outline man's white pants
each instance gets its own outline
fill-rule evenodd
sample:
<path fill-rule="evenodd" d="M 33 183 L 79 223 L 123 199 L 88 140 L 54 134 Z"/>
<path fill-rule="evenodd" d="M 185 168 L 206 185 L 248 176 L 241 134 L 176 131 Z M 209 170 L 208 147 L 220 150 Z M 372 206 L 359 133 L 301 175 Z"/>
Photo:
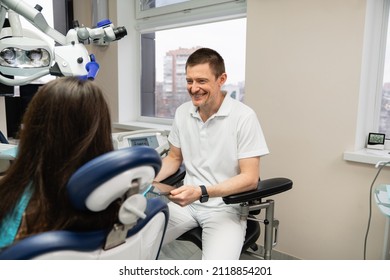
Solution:
<path fill-rule="evenodd" d="M 246 220 L 241 220 L 237 208 L 227 205 L 216 208 L 207 207 L 206 204 L 193 203 L 190 205 L 182 207 L 172 202 L 168 203 L 169 209 L 169 221 L 164 240 L 164 244 L 171 242 L 187 231 L 200 225 L 202 228 L 202 259 L 207 260 L 235 260 L 239 259 L 244 241 L 246 229 Z"/>

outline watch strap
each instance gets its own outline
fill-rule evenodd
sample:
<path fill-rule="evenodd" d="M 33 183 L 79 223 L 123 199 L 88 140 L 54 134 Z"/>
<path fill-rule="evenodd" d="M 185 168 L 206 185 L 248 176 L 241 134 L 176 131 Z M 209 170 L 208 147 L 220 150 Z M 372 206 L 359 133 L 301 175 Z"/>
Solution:
<path fill-rule="evenodd" d="M 201 203 L 207 202 L 209 198 L 209 196 L 206 188 L 205 185 L 199 185 L 199 186 L 201 189 L 202 193 L 200 199 L 199 199 Z"/>

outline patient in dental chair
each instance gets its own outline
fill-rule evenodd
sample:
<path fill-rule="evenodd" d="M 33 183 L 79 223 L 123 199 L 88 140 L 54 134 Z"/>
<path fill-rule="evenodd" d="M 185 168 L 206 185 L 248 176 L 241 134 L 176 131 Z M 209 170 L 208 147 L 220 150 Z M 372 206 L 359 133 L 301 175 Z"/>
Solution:
<path fill-rule="evenodd" d="M 108 106 L 101 90 L 94 82 L 73 77 L 63 77 L 52 81 L 41 87 L 31 101 L 23 118 L 17 157 L 0 181 L 0 250 L 18 240 L 40 232 L 63 229 L 82 230 L 89 230 L 110 227 L 115 223 L 119 206 L 113 202 L 105 211 L 97 213 L 90 213 L 78 211 L 71 207 L 66 191 L 66 184 L 73 173 L 85 163 L 102 154 L 113 150 L 111 135 L 111 120 Z"/>

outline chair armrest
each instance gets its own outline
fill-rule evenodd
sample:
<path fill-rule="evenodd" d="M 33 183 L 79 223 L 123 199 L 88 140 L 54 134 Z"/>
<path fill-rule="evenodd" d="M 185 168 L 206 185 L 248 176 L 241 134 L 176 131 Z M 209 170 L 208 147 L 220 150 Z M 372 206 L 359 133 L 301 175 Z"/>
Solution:
<path fill-rule="evenodd" d="M 271 179 L 260 180 L 256 190 L 235 194 L 223 197 L 223 201 L 227 204 L 233 204 L 252 201 L 254 200 L 258 200 L 262 198 L 274 195 L 291 189 L 293 184 L 291 180 L 287 178 L 269 178 Z"/>
<path fill-rule="evenodd" d="M 182 164 L 176 172 L 167 178 L 161 181 L 161 183 L 172 186 L 178 186 L 180 185 L 182 180 L 184 179 L 186 172 L 185 166 Z"/>

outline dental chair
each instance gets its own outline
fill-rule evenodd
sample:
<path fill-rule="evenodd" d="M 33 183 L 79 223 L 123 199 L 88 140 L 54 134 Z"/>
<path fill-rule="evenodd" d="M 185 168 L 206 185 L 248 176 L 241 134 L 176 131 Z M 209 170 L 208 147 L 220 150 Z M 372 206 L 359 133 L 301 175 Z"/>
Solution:
<path fill-rule="evenodd" d="M 73 174 L 68 183 L 67 188 L 72 205 L 79 210 L 97 212 L 104 210 L 110 204 L 118 199 L 122 201 L 118 216 L 119 222 L 115 224 L 113 228 L 93 231 L 78 232 L 65 230 L 45 232 L 23 239 L 0 252 L 0 259 L 85 259 L 90 260 L 101 259 L 105 260 L 116 259 L 126 260 L 135 259 L 157 259 L 159 254 L 166 228 L 169 214 L 166 203 L 158 199 L 147 199 L 140 193 L 148 187 L 161 167 L 161 159 L 159 155 L 154 149 L 143 146 L 137 146 L 113 151 L 102 155 L 90 161 L 81 167 Z"/>
<path fill-rule="evenodd" d="M 294 183 L 288 178 L 269 178 L 271 179 L 259 180 L 258 185 L 256 190 L 241 193 L 223 197 L 223 201 L 227 204 L 239 204 L 241 218 L 247 220 L 247 226 L 245 239 L 242 249 L 242 253 L 250 254 L 262 259 L 269 260 L 272 258 L 272 249 L 276 246 L 279 222 L 274 216 L 275 201 L 272 199 L 263 199 L 290 190 Z M 188 231 L 180 236 L 178 240 L 188 241 L 193 243 L 200 249 L 202 249 L 202 228 L 199 226 Z M 182 166 L 177 172 L 161 182 L 170 185 L 179 186 L 185 175 L 185 170 Z M 260 223 L 264 224 L 264 235 L 263 250 L 261 256 L 248 250 L 258 251 L 258 246 L 256 242 L 259 238 L 261 233 Z M 265 209 L 264 220 L 255 217 L 260 214 L 261 209 Z"/>

